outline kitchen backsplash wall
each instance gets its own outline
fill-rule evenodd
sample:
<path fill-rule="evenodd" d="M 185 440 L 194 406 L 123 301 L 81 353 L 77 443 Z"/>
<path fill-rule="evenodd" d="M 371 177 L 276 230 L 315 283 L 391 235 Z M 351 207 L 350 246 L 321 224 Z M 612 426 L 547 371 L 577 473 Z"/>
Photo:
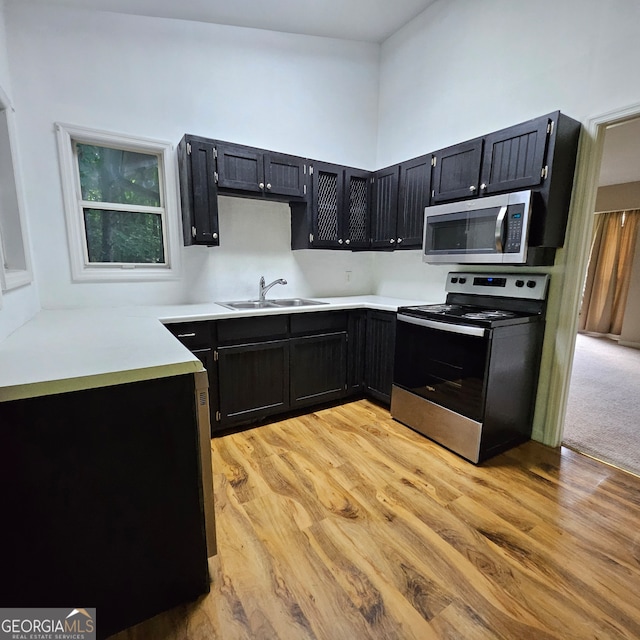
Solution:
<path fill-rule="evenodd" d="M 187 302 L 219 301 L 257 298 L 259 276 L 264 276 L 267 283 L 279 278 L 287 279 L 287 285 L 277 285 L 268 293 L 268 297 L 288 297 L 354 295 L 371 293 L 374 285 L 373 255 L 368 252 L 355 253 L 324 250 L 309 250 L 292 252 L 290 248 L 290 210 L 288 204 L 228 197 L 219 197 L 220 247 L 212 248 L 194 246 L 185 250 L 184 259 L 185 280 L 190 283 Z"/>

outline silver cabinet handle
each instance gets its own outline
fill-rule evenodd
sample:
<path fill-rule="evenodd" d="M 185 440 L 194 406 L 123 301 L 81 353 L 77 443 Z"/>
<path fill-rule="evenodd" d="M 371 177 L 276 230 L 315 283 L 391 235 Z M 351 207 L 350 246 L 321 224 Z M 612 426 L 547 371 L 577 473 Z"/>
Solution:
<path fill-rule="evenodd" d="M 388 241 L 392 244 L 394 244 L 395 243 L 395 239 L 392 238 Z"/>
<path fill-rule="evenodd" d="M 213 233 L 212 236 L 213 239 L 218 239 L 218 233 Z"/>
<path fill-rule="evenodd" d="M 481 191 L 482 190 L 485 190 L 487 187 L 488 186 L 484 183 L 483 182 L 480 186 Z"/>
<path fill-rule="evenodd" d="M 343 244 L 343 240 L 341 239 L 339 239 L 338 242 L 338 244 Z"/>
<path fill-rule="evenodd" d="M 189 333 L 179 334 L 176 336 L 179 338 L 189 338 L 196 337 L 196 333 L 194 331 L 193 333 Z"/>
<path fill-rule="evenodd" d="M 471 192 L 475 192 L 476 188 L 474 185 L 471 185 L 469 188 L 469 189 Z"/>
<path fill-rule="evenodd" d="M 403 239 L 402 238 L 398 238 L 397 241 L 398 244 L 402 243 Z"/>
<path fill-rule="evenodd" d="M 345 239 L 345 244 L 349 245 L 350 244 L 350 240 L 348 238 L 346 241 Z"/>
<path fill-rule="evenodd" d="M 267 183 L 266 187 L 269 191 L 272 187 L 273 186 L 269 183 Z"/>
<path fill-rule="evenodd" d="M 263 182 L 260 182 L 259 184 L 259 188 L 263 190 L 265 186 Z"/>

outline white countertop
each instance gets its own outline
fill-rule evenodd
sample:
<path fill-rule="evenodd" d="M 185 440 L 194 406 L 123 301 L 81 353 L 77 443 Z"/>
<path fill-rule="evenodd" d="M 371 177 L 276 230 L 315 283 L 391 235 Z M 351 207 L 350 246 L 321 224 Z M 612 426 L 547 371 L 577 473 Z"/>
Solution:
<path fill-rule="evenodd" d="M 421 304 L 425 301 L 408 300 L 370 295 L 332 298 L 312 298 L 328 304 L 303 307 L 236 311 L 211 303 L 95 309 L 43 310 L 37 316 L 0 343 L 0 402 L 196 372 L 202 368 L 200 361 L 164 328 L 163 324 L 265 315 L 344 310 L 361 308 L 394 311 L 400 306 Z"/>

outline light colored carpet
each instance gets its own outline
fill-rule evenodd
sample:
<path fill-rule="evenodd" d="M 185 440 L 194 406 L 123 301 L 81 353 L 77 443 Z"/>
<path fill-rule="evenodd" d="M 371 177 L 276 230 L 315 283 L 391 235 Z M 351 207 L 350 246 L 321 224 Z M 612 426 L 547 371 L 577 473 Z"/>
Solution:
<path fill-rule="evenodd" d="M 564 444 L 576 450 L 640 475 L 640 350 L 621 346 L 609 339 L 578 334 L 570 387 L 563 440 Z"/>

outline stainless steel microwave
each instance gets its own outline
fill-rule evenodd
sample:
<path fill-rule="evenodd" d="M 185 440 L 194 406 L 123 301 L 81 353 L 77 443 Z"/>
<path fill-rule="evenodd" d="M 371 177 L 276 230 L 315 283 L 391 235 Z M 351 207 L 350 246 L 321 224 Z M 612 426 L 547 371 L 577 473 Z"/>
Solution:
<path fill-rule="evenodd" d="M 426 207 L 423 241 L 423 261 L 430 263 L 526 264 L 527 258 L 529 224 L 531 215 L 532 191 L 519 191 L 458 202 Z"/>

